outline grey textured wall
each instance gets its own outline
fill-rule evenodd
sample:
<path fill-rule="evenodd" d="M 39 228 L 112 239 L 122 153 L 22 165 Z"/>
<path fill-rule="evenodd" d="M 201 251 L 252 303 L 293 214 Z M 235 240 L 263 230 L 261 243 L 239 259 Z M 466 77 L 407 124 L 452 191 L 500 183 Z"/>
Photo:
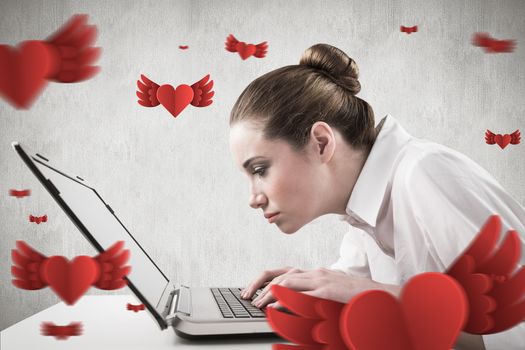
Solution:
<path fill-rule="evenodd" d="M 1 99 L 0 104 L 0 265 L 1 329 L 59 301 L 50 289 L 31 292 L 17 289 L 10 284 L 10 252 L 20 238 L 47 255 L 71 256 L 96 253 L 30 173 L 9 145 L 14 139 L 28 145 L 93 183 L 164 271 L 177 282 L 198 285 L 244 285 L 263 269 L 290 265 L 306 268 L 328 265 L 337 258 L 339 244 L 347 226 L 335 217 L 322 217 L 293 236 L 284 235 L 248 206 L 248 183 L 234 165 L 228 147 L 228 114 L 241 90 L 256 77 L 278 67 L 297 63 L 304 49 L 321 41 L 341 48 L 358 62 L 363 89 L 359 96 L 372 103 L 378 120 L 390 112 L 414 135 L 436 141 L 463 152 L 489 170 L 520 203 L 525 204 L 525 145 L 509 146 L 504 150 L 484 144 L 484 129 L 506 134 L 518 128 L 525 132 L 525 20 L 525 1 L 244 1 L 41 1 L 1 0 L 0 5 L 0 43 L 14 45 L 27 39 L 44 39 L 75 13 L 87 13 L 100 30 L 96 44 L 104 49 L 99 64 L 103 70 L 94 79 L 78 84 L 50 84 L 29 110 L 17 110 Z M 188 108 L 176 119 L 161 107 L 146 109 L 136 104 L 135 83 L 142 72 L 160 83 L 191 83 L 210 73 L 215 82 L 214 103 L 206 109 Z M 225 51 L 223 42 L 230 32 L 242 41 L 257 43 L 267 40 L 270 48 L 266 58 L 241 60 L 239 56 Z M 487 54 L 469 43 L 473 32 L 486 31 L 500 39 L 517 39 L 517 48 L 513 54 Z M 16 199 L 7 195 L 10 188 L 30 188 L 34 192 L 30 198 Z M 27 216 L 47 213 L 49 222 L 38 225 L 28 223 Z M 418 33 L 408 35 L 399 32 L 399 25 L 419 25 Z M 190 45 L 187 51 L 178 50 L 178 45 Z"/>

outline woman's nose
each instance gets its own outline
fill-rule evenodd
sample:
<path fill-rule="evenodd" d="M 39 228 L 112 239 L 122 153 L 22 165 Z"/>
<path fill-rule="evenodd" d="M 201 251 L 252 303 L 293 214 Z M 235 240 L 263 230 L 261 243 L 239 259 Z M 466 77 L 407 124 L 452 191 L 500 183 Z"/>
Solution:
<path fill-rule="evenodd" d="M 249 200 L 249 204 L 252 208 L 257 209 L 265 205 L 266 201 L 266 196 L 265 198 L 264 194 L 258 193 L 252 193 L 250 196 Z"/>

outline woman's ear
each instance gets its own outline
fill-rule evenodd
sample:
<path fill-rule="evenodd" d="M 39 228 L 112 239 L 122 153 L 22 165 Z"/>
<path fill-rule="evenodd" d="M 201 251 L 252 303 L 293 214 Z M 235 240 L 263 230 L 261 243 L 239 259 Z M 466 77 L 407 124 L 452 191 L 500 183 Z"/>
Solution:
<path fill-rule="evenodd" d="M 316 156 L 318 156 L 323 163 L 328 162 L 332 157 L 335 151 L 336 141 L 334 131 L 326 122 L 319 121 L 314 123 L 311 128 L 310 136 L 315 152 Z"/>

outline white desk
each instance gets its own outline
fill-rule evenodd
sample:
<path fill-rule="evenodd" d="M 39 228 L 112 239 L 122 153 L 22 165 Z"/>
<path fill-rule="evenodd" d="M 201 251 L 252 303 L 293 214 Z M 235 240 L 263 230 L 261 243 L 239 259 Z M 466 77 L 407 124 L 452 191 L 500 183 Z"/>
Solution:
<path fill-rule="evenodd" d="M 1 332 L 0 350 L 10 350 L 81 349 L 91 350 L 112 349 L 168 349 L 172 350 L 183 349 L 226 349 L 271 350 L 271 343 L 284 343 L 285 341 L 278 339 L 219 340 L 209 341 L 191 341 L 178 337 L 171 327 L 161 332 L 158 325 L 146 310 L 137 312 L 126 310 L 127 303 L 139 304 L 133 295 L 128 295 L 90 295 L 82 297 L 74 306 L 68 306 L 61 302 L 26 319 L 8 328 Z M 83 335 L 70 337 L 66 340 L 58 340 L 54 337 L 40 335 L 41 322 L 51 322 L 57 325 L 66 325 L 78 321 L 83 322 Z"/>

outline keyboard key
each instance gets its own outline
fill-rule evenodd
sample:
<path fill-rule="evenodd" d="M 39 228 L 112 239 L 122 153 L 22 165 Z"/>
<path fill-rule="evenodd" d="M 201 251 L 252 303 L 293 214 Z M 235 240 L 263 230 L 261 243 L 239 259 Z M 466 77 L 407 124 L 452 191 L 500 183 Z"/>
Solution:
<path fill-rule="evenodd" d="M 265 318 L 265 313 L 258 308 L 252 305 L 250 300 L 241 299 L 240 293 L 242 289 L 240 288 L 211 288 L 212 293 L 224 318 Z M 259 289 L 256 294 L 260 293 L 262 289 Z"/>

